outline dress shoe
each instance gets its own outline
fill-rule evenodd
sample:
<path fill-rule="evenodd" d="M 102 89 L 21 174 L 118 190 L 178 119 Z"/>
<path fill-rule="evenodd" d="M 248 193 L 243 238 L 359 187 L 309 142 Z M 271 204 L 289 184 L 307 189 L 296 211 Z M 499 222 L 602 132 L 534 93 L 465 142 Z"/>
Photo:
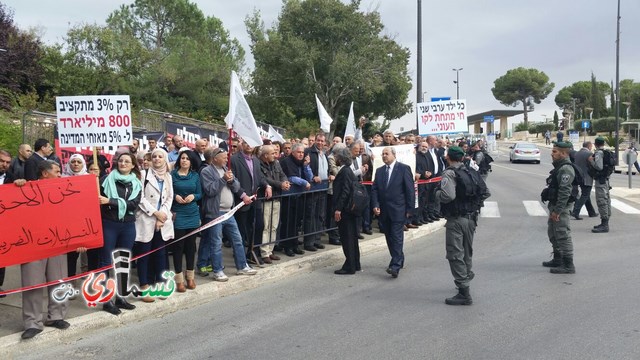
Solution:
<path fill-rule="evenodd" d="M 432 222 L 433 222 L 433 220 L 429 220 L 428 218 L 423 220 L 420 222 L 424 225 L 428 224 Z"/>
<path fill-rule="evenodd" d="M 411 224 L 414 226 L 419 227 L 423 224 L 420 222 L 412 222 Z"/>
<path fill-rule="evenodd" d="M 356 273 L 354 272 L 350 272 L 343 269 L 339 269 L 334 271 L 334 274 L 341 275 L 352 275 Z"/>
<path fill-rule="evenodd" d="M 273 247 L 273 251 L 283 251 L 283 250 L 282 246 L 278 245 L 276 245 Z M 272 260 L 274 260 L 273 258 Z"/>
<path fill-rule="evenodd" d="M 22 333 L 21 338 L 27 340 L 25 339 L 30 339 L 43 331 L 41 329 L 33 328 L 29 328 Z"/>
<path fill-rule="evenodd" d="M 297 247 L 293 249 L 293 252 L 296 254 L 301 255 L 305 253 L 305 251 Z"/>
<path fill-rule="evenodd" d="M 313 246 L 318 249 L 325 249 L 325 246 L 323 244 L 317 243 L 318 244 L 314 244 Z"/>
<path fill-rule="evenodd" d="M 64 320 L 58 319 L 60 320 L 53 320 L 45 321 L 44 324 L 45 326 L 52 327 L 63 330 L 69 328 L 70 326 L 70 324 Z"/>
<path fill-rule="evenodd" d="M 314 252 L 318 250 L 313 246 L 304 246 L 304 250 L 312 252 Z"/>
<path fill-rule="evenodd" d="M 103 310 L 113 315 L 117 315 L 121 314 L 121 310 L 120 309 L 116 307 L 114 303 L 110 301 L 110 302 L 105 303 L 103 306 Z"/>
<path fill-rule="evenodd" d="M 329 244 L 339 246 L 343 245 L 342 244 L 340 240 L 331 240 L 330 239 Z"/>
<path fill-rule="evenodd" d="M 405 224 L 403 227 L 403 231 L 408 231 L 409 230 L 407 226 Z"/>
<path fill-rule="evenodd" d="M 373 231 L 371 229 L 367 229 L 367 230 L 362 231 L 362 233 L 369 235 L 373 235 Z"/>
<path fill-rule="evenodd" d="M 595 213 L 593 214 L 589 214 L 589 217 L 598 217 L 599 215 L 599 213 Z"/>
<path fill-rule="evenodd" d="M 410 223 L 411 224 L 407 224 L 406 227 L 410 229 L 414 229 L 418 228 L 418 226 Z"/>
<path fill-rule="evenodd" d="M 267 264 L 272 264 L 272 260 L 268 257 L 264 257 L 263 256 L 262 261 Z"/>
<path fill-rule="evenodd" d="M 136 306 L 126 301 L 126 299 L 119 297 L 117 297 L 115 301 L 115 306 L 120 309 L 131 310 L 135 309 L 137 307 Z"/>
<path fill-rule="evenodd" d="M 575 220 L 583 220 L 583 218 L 579 216 L 579 213 L 573 213 L 572 211 L 571 216 L 574 217 Z"/>
<path fill-rule="evenodd" d="M 270 254 L 272 255 L 269 255 L 269 258 L 274 261 L 277 261 L 282 259 L 278 256 L 274 254 Z"/>
<path fill-rule="evenodd" d="M 364 239 L 364 236 L 360 234 L 360 235 L 357 236 L 357 238 L 361 240 Z"/>
<path fill-rule="evenodd" d="M 289 248 L 288 248 L 284 250 L 285 255 L 290 257 L 294 257 L 295 255 L 294 250 Z"/>
<path fill-rule="evenodd" d="M 399 273 L 398 272 L 397 270 L 394 270 L 390 268 L 389 268 L 385 271 L 393 277 L 391 278 L 397 278 Z"/>

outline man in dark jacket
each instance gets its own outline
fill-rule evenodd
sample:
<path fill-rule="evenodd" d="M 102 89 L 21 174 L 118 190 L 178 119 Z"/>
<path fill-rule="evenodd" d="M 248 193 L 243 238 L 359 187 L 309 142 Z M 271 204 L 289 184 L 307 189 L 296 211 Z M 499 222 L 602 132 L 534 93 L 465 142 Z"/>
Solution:
<path fill-rule="evenodd" d="M 292 151 L 290 155 L 280 160 L 280 164 L 284 173 L 291 184 L 290 194 L 283 198 L 281 206 L 282 208 L 281 217 L 282 221 L 281 232 L 281 244 L 284 249 L 286 255 L 291 257 L 297 254 L 304 254 L 303 250 L 299 249 L 297 239 L 297 225 L 301 218 L 304 207 L 301 197 L 305 195 L 295 195 L 311 189 L 311 183 L 313 175 L 309 166 L 310 158 L 305 156 L 304 145 L 298 142 L 292 146 Z"/>
<path fill-rule="evenodd" d="M 263 213 L 264 229 L 261 235 L 262 242 L 267 244 L 260 246 L 260 255 L 263 262 L 270 264 L 274 260 L 281 260 L 278 256 L 273 254 L 272 250 L 273 246 L 270 244 L 277 241 L 277 231 L 280 219 L 280 206 L 281 202 L 280 197 L 283 191 L 288 191 L 290 188 L 290 184 L 279 163 L 276 159 L 279 154 L 273 145 L 265 145 L 260 148 L 260 170 L 263 177 L 272 189 L 272 198 L 264 200 L 263 207 Z M 259 193 L 259 197 L 264 197 L 266 194 Z"/>
<path fill-rule="evenodd" d="M 39 163 L 45 160 L 49 159 L 53 152 L 53 148 L 48 140 L 41 138 L 35 141 L 34 147 L 34 151 L 33 155 L 26 160 L 24 168 L 24 179 L 29 181 L 33 180 L 37 180 L 39 178 L 38 167 Z"/>
<path fill-rule="evenodd" d="M 235 154 L 231 158 L 231 169 L 239 182 L 242 190 L 238 193 L 256 194 L 259 188 L 264 190 L 267 197 L 271 197 L 272 191 L 271 187 L 263 177 L 260 168 L 260 163 L 257 157 L 253 156 L 253 147 L 244 141 L 242 143 L 242 150 Z M 245 206 L 239 209 L 234 215 L 243 240 L 244 245 L 253 250 L 254 239 L 254 223 L 257 216 L 261 217 L 262 204 L 258 201 Z M 249 263 L 260 265 L 261 259 L 259 256 L 254 257 L 250 251 L 247 254 Z M 242 201 L 236 192 L 235 200 L 237 204 Z M 258 234 L 262 234 L 262 229 L 256 229 Z"/>
<path fill-rule="evenodd" d="M 326 199 L 327 195 L 326 191 L 316 191 L 324 188 L 328 188 L 329 172 L 328 159 L 324 152 L 325 137 L 324 133 L 320 133 L 315 136 L 314 144 L 305 150 L 305 155 L 309 156 L 310 162 L 310 166 L 313 176 L 314 191 L 305 195 L 305 202 L 304 233 L 304 249 L 308 251 L 318 251 L 316 250 L 325 248 L 320 242 L 321 233 L 326 212 Z"/>

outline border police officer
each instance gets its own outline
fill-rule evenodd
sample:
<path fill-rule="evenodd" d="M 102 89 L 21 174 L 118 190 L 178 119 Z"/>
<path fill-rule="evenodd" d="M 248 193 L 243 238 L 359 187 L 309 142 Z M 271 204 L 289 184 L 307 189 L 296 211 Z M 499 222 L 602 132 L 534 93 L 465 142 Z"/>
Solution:
<path fill-rule="evenodd" d="M 573 246 L 571 237 L 570 222 L 569 218 L 575 199 L 571 196 L 572 186 L 575 176 L 575 171 L 569 158 L 569 154 L 572 147 L 571 142 L 555 142 L 551 154 L 554 168 L 547 179 L 547 183 L 548 187 L 542 192 L 542 201 L 548 201 L 548 209 L 550 213 L 548 220 L 548 236 L 553 248 L 554 259 L 543 263 L 543 267 L 551 267 L 550 272 L 556 274 L 571 274 L 575 273 L 575 268 L 573 262 Z"/>
<path fill-rule="evenodd" d="M 454 296 L 445 300 L 447 305 L 472 305 L 472 300 L 469 289 L 470 281 L 475 277 L 472 269 L 473 239 L 477 223 L 479 210 L 483 201 L 489 197 L 490 193 L 480 176 L 474 179 L 471 173 L 466 184 L 456 173 L 464 171 L 465 166 L 462 161 L 465 155 L 464 149 L 453 145 L 448 149 L 446 157 L 449 167 L 443 171 L 440 186 L 435 192 L 435 197 L 441 204 L 441 211 L 447 221 L 446 226 L 446 254 L 454 280 L 459 292 Z M 472 197 L 468 197 L 467 186 L 471 186 L 477 180 L 477 190 Z M 472 169 L 467 170 L 471 172 L 476 172 Z"/>

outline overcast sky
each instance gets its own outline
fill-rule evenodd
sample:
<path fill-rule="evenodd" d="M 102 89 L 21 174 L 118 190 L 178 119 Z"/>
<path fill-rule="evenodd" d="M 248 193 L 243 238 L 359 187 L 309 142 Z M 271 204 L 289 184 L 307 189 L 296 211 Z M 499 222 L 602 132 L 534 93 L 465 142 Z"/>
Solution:
<path fill-rule="evenodd" d="M 422 5 L 423 33 L 423 91 L 427 91 L 426 97 L 456 96 L 455 73 L 451 68 L 464 68 L 460 73 L 460 99 L 467 99 L 468 115 L 496 109 L 506 109 L 491 94 L 494 80 L 505 74 L 507 70 L 518 67 L 535 68 L 545 72 L 555 84 L 555 91 L 530 114 L 529 121 L 541 121 L 545 116 L 551 118 L 556 107 L 554 100 L 557 91 L 578 81 L 589 80 L 592 71 L 599 81 L 615 82 L 615 49 L 617 0 L 611 0 L 464 0 L 434 1 L 424 0 Z M 20 28 L 40 27 L 45 43 L 62 42 L 63 37 L 71 26 L 82 22 L 103 24 L 109 13 L 128 1 L 46 0 L 4 0 L 6 4 L 15 11 L 14 20 Z M 417 0 L 362 0 L 361 9 L 365 11 L 377 10 L 381 15 L 387 33 L 412 52 L 409 71 L 414 83 L 409 98 L 414 104 L 416 99 Z M 239 40 L 247 52 L 247 64 L 254 64 L 243 19 L 256 8 L 261 11 L 265 23 L 270 26 L 276 21 L 282 5 L 281 0 L 202 0 L 194 1 L 205 14 L 219 17 L 232 36 Z M 640 0 L 621 0 L 620 79 L 632 79 L 640 81 Z M 395 131 L 415 129 L 415 112 L 393 122 L 391 128 Z"/>

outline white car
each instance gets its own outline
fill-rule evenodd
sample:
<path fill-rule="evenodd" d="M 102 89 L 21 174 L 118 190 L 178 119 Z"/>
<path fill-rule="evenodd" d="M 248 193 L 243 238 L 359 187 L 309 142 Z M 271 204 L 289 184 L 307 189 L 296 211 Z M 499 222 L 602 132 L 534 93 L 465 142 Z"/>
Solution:
<path fill-rule="evenodd" d="M 536 144 L 524 142 L 519 142 L 509 147 L 511 149 L 510 154 L 510 162 L 514 163 L 519 161 L 534 162 L 537 164 L 540 164 L 540 151 Z"/>

